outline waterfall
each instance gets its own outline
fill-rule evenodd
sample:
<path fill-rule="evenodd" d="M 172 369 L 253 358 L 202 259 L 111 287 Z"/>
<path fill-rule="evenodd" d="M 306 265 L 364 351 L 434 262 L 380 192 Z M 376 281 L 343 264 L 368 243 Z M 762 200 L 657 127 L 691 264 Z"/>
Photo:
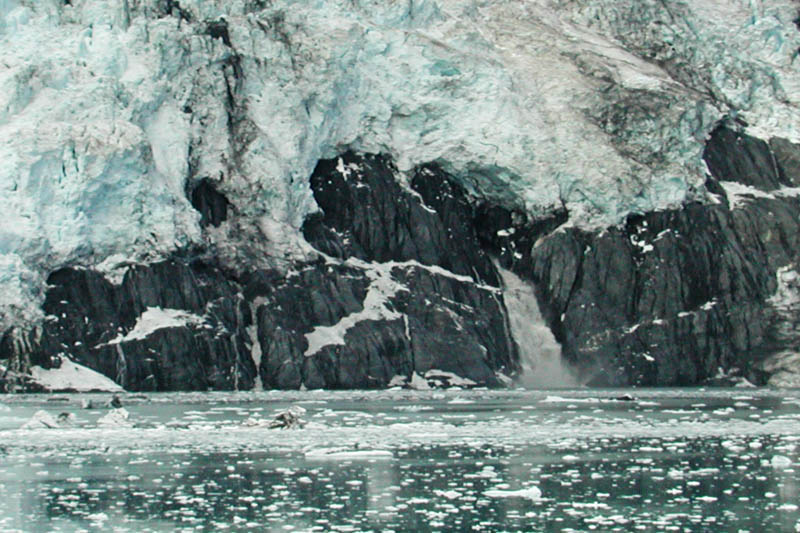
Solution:
<path fill-rule="evenodd" d="M 262 357 L 262 348 L 258 334 L 258 317 L 257 310 L 266 300 L 262 297 L 257 297 L 254 301 L 250 303 L 251 321 L 251 325 L 246 328 L 246 332 L 250 338 L 251 344 L 251 354 L 256 370 L 254 386 L 252 390 L 257 391 L 263 391 L 263 385 L 260 373 L 260 369 Z"/>
<path fill-rule="evenodd" d="M 575 375 L 561 356 L 561 347 L 546 324 L 540 312 L 532 284 L 524 281 L 513 273 L 496 265 L 504 284 L 504 298 L 509 320 L 512 336 L 518 347 L 521 361 L 522 373 L 519 383 L 527 388 L 552 388 L 573 387 L 578 385 Z"/>

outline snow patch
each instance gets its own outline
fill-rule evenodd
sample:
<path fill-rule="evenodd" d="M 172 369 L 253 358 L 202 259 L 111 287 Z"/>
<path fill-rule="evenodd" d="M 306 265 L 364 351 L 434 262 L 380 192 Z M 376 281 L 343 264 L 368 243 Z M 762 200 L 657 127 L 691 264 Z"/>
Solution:
<path fill-rule="evenodd" d="M 115 392 L 123 391 L 122 387 L 106 376 L 66 358 L 62 357 L 60 368 L 45 369 L 39 366 L 34 366 L 30 368 L 31 378 L 50 391 L 75 390 L 79 392 L 85 392 L 93 390 Z"/>
<path fill-rule="evenodd" d="M 749 202 L 757 198 L 766 199 L 775 199 L 774 195 L 753 187 L 732 181 L 721 181 L 719 182 L 725 191 L 728 198 L 731 209 L 735 209 L 743 207 Z"/>
<path fill-rule="evenodd" d="M 202 317 L 184 310 L 155 307 L 148 307 L 138 318 L 134 327 L 131 331 L 108 342 L 109 345 L 136 340 L 141 340 L 146 338 L 154 332 L 160 329 L 180 327 L 203 324 L 206 320 Z"/>
<path fill-rule="evenodd" d="M 345 316 L 337 323 L 331 326 L 318 326 L 311 332 L 305 335 L 308 343 L 308 347 L 303 354 L 307 357 L 313 356 L 326 346 L 337 345 L 345 345 L 345 336 L 348 330 L 360 322 L 367 320 L 394 320 L 403 318 L 402 314 L 390 309 L 390 299 L 400 291 L 407 291 L 407 288 L 393 279 L 391 273 L 392 264 L 367 263 L 371 266 L 364 271 L 371 281 L 361 311 Z"/>

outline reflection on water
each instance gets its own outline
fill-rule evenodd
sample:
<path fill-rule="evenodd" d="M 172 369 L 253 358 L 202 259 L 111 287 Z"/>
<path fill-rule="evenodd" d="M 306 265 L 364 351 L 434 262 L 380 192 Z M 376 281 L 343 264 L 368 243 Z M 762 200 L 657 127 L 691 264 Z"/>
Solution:
<path fill-rule="evenodd" d="M 800 477 L 800 396 L 764 391 L 708 392 L 674 391 L 636 391 L 638 402 L 614 401 L 619 393 L 561 392 L 558 397 L 528 392 L 488 392 L 320 394 L 304 404 L 310 424 L 306 429 L 281 431 L 242 426 L 245 419 L 267 415 L 307 396 L 276 394 L 211 396 L 155 395 L 126 401 L 136 428 L 96 429 L 93 424 L 105 411 L 78 411 L 79 396 L 56 405 L 45 397 L 9 397 L 0 415 L 0 531 L 216 531 L 221 530 L 310 531 L 800 531 L 798 481 Z M 78 413 L 80 429 L 19 430 L 20 422 L 40 408 Z M 542 492 L 538 499 L 532 491 L 518 492 L 535 486 Z"/>

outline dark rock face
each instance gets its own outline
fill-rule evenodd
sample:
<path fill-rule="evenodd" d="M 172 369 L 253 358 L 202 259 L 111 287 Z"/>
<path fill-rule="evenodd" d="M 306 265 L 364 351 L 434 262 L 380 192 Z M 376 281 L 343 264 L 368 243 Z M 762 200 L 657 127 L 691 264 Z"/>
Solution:
<path fill-rule="evenodd" d="M 308 218 L 302 229 L 306 240 L 322 254 L 313 261 L 294 264 L 287 274 L 264 270 L 231 273 L 208 251 L 194 251 L 195 256 L 130 267 L 118 285 L 93 270 L 68 268 L 51 273 L 44 310 L 48 318 L 40 329 L 5 331 L 0 338 L 0 361 L 8 361 L 0 388 L 14 382 L 32 391 L 37 384 L 24 381 L 25 368 L 34 365 L 54 368 L 65 356 L 101 372 L 130 390 L 248 389 L 259 383 L 268 388 L 374 388 L 387 386 L 397 375 L 410 382 L 413 376 L 458 376 L 478 385 L 498 385 L 498 373 L 512 375 L 519 370 L 518 350 L 511 336 L 499 275 L 491 258 L 536 284 L 538 302 L 566 357 L 590 384 L 659 386 L 716 383 L 741 376 L 760 384 L 778 370 L 791 382 L 800 339 L 800 275 L 795 273 L 800 247 L 800 197 L 785 188 L 800 186 L 800 147 L 779 138 L 764 142 L 724 125 L 712 132 L 704 156 L 711 173 L 706 186 L 717 202 L 629 217 L 625 224 L 597 232 L 560 227 L 569 217 L 564 208 L 535 219 L 521 210 L 471 197 L 436 165 L 420 166 L 404 184 L 386 156 L 346 153 L 336 159 L 320 161 L 310 180 L 320 211 Z M 220 225 L 229 215 L 229 201 L 205 179 L 188 192 L 205 225 Z M 776 299 L 776 291 L 797 296 Z"/>
<path fill-rule="evenodd" d="M 765 141 L 738 132 L 724 125 L 720 125 L 713 131 L 704 151 L 704 158 L 713 176 L 720 181 L 733 181 L 769 192 L 782 186 L 791 186 L 791 182 L 787 176 L 783 167 L 779 165 L 778 158 Z M 772 143 L 775 145 L 788 148 L 783 140 Z M 788 157 L 792 157 L 790 149 L 781 151 Z"/>
<path fill-rule="evenodd" d="M 444 372 L 466 378 L 478 385 L 498 386 L 497 371 L 512 374 L 518 368 L 516 348 L 509 333 L 497 271 L 482 247 L 473 223 L 473 206 L 447 174 L 433 166 L 419 169 L 411 184 L 416 190 L 399 186 L 393 164 L 383 156 L 347 154 L 334 160 L 320 162 L 310 182 L 322 212 L 310 217 L 302 230 L 310 243 L 329 258 L 296 265 L 288 276 L 261 269 L 234 277 L 225 273 L 210 257 L 202 260 L 179 259 L 129 268 L 120 285 L 111 284 L 102 274 L 87 269 L 64 269 L 51 274 L 44 310 L 49 315 L 39 339 L 26 352 L 27 364 L 50 367 L 66 356 L 113 379 L 129 390 L 190 390 L 252 388 L 258 376 L 266 388 L 384 388 L 397 375 L 409 380 L 413 373 Z M 218 225 L 227 217 L 228 201 L 205 179 L 190 191 L 192 202 L 203 216 L 203 225 Z M 0 360 L 19 355 L 9 347 Z"/>
<path fill-rule="evenodd" d="M 68 357 L 113 379 L 128 390 L 160 391 L 252 388 L 257 372 L 251 358 L 246 328 L 250 323 L 250 314 L 235 284 L 227 280 L 220 271 L 198 262 L 166 261 L 145 266 L 133 266 L 126 273 L 120 286 L 114 285 L 99 273 L 85 269 L 64 269 L 54 272 L 47 281 L 50 286 L 44 306 L 47 317 L 40 339 L 31 349 L 30 364 L 49 368 L 63 357 Z M 149 309 L 163 310 L 179 319 L 166 322 L 167 326 L 136 329 L 137 323 Z"/>
<path fill-rule="evenodd" d="M 282 388 L 306 387 L 349 388 L 385 387 L 395 375 L 406 376 L 435 369 L 454 373 L 482 385 L 497 385 L 496 371 L 512 372 L 517 368 L 515 347 L 509 335 L 496 271 L 487 254 L 482 250 L 472 223 L 472 209 L 462 191 L 437 167 L 420 168 L 411 184 L 415 191 L 404 190 L 397 182 L 393 165 L 385 157 L 347 153 L 337 159 L 320 162 L 312 177 L 312 188 L 322 211 L 308 219 L 303 229 L 306 239 L 316 248 L 331 257 L 330 262 L 307 265 L 305 269 L 262 292 L 263 304 L 258 307 L 259 336 L 262 350 L 261 373 L 266 386 Z M 340 339 L 326 344 L 318 327 Z"/>
<path fill-rule="evenodd" d="M 414 260 L 426 265 L 437 265 L 456 274 L 471 276 L 496 286 L 499 282 L 491 260 L 481 248 L 472 225 L 471 209 L 462 190 L 443 172 L 435 166 L 426 166 L 417 170 L 411 184 L 418 197 L 402 189 L 394 177 L 396 171 L 392 162 L 384 156 L 359 156 L 347 153 L 336 159 L 320 161 L 311 178 L 312 191 L 322 212 L 309 218 L 303 229 L 305 238 L 317 249 L 331 256 L 342 259 L 351 257 L 378 262 Z"/>
<path fill-rule="evenodd" d="M 692 385 L 712 379 L 718 374 L 740 373 L 755 383 L 766 379 L 759 369 L 759 355 L 772 316 L 767 299 L 775 292 L 777 268 L 797 262 L 800 244 L 799 200 L 795 197 L 776 194 L 771 198 L 754 197 L 741 206 L 730 208 L 726 196 L 720 205 L 688 205 L 681 209 L 631 217 L 625 226 L 591 234 L 574 228 L 553 233 L 532 249 L 530 259 L 514 265 L 514 269 L 537 283 L 541 300 L 557 338 L 563 343 L 565 356 L 582 367 L 589 382 L 599 385 Z M 724 127 L 715 130 L 704 154 L 712 174 L 708 188 L 726 194 L 720 182 L 736 182 L 768 192 L 798 182 L 797 160 L 800 150 L 780 140 L 770 145 Z"/>

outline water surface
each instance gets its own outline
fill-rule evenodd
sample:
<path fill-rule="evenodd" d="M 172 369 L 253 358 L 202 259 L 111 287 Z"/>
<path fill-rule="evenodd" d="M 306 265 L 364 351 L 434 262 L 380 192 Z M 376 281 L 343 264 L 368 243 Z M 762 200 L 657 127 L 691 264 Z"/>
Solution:
<path fill-rule="evenodd" d="M 122 398 L 134 427 L 97 428 L 97 422 L 109 409 L 81 409 L 81 402 L 89 397 L 102 404 L 108 395 L 7 396 L 0 400 L 0 531 L 17 531 L 607 531 L 800 531 L 800 391 L 676 389 L 623 391 L 486 391 L 276 392 L 127 395 Z M 69 411 L 78 417 L 73 428 L 24 430 L 19 427 L 41 408 L 55 415 Z M 292 404 L 305 407 L 308 424 L 304 429 L 270 430 L 261 423 Z M 634 395 L 635 401 L 618 400 L 625 393 Z"/>

